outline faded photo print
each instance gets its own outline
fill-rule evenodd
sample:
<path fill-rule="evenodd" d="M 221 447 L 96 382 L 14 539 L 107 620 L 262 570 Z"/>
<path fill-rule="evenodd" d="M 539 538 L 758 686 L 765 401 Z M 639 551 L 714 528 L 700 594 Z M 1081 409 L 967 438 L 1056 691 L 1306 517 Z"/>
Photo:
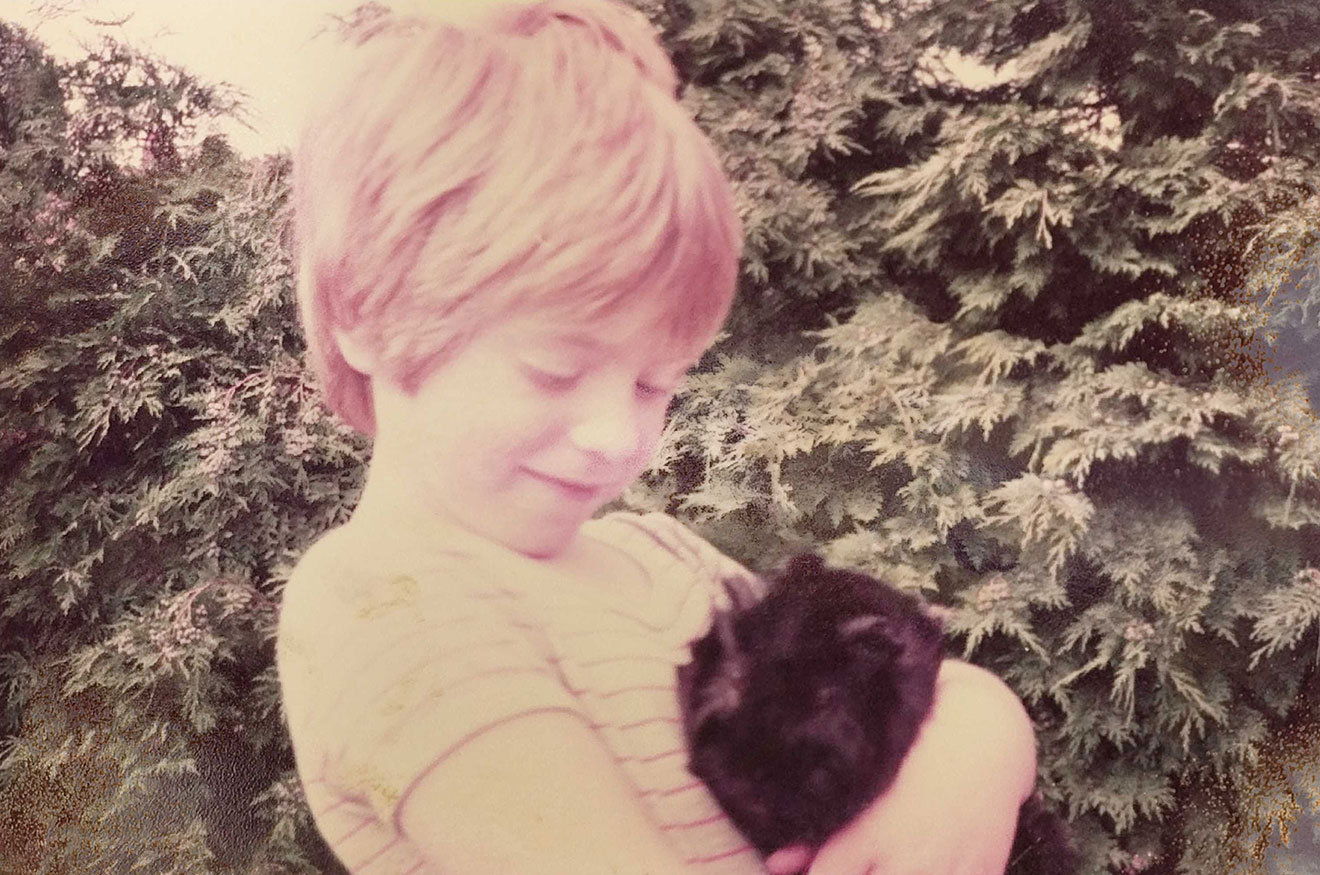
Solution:
<path fill-rule="evenodd" d="M 424 875 L 1320 875 L 1320 77 L 1320 4 L 1295 0 L 249 0 L 7 0 L 0 21 L 0 875 Z"/>

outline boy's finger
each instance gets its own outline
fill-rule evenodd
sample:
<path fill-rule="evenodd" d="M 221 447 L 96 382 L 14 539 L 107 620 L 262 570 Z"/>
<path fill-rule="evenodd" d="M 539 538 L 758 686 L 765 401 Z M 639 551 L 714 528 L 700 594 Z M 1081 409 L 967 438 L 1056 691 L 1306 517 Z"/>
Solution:
<path fill-rule="evenodd" d="M 805 845 L 794 845 L 778 850 L 765 859 L 765 866 L 770 875 L 797 875 L 805 870 L 810 863 L 813 855 L 811 849 Z"/>

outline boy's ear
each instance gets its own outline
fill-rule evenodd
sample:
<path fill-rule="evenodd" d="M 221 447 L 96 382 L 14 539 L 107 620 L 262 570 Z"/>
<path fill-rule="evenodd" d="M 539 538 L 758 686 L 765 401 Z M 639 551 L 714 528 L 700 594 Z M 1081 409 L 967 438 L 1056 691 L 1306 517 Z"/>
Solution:
<path fill-rule="evenodd" d="M 337 348 L 343 358 L 351 368 L 367 376 L 371 376 L 376 366 L 376 357 L 374 353 L 360 336 L 343 329 L 334 329 L 332 333 Z"/>

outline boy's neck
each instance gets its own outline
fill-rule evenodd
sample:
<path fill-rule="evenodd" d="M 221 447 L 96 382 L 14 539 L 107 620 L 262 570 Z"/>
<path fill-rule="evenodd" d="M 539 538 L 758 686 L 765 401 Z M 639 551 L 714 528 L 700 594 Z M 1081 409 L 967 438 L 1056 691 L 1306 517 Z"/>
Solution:
<path fill-rule="evenodd" d="M 518 559 L 558 564 L 576 554 L 579 538 L 575 537 L 553 555 L 527 555 L 428 507 L 419 507 L 407 501 L 405 491 L 373 489 L 370 477 L 346 528 L 358 539 L 403 555 L 422 557 L 458 551 L 504 559 Z"/>

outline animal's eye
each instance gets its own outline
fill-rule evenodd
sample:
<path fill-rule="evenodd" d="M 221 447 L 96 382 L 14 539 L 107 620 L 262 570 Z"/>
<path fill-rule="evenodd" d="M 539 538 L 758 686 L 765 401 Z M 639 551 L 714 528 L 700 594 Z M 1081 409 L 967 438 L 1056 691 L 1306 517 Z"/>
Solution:
<path fill-rule="evenodd" d="M 693 749 L 698 750 L 713 745 L 718 745 L 723 739 L 726 732 L 723 721 L 711 715 L 707 715 L 696 724 L 693 736 Z"/>
<path fill-rule="evenodd" d="M 877 632 L 887 632 L 889 628 L 889 623 L 886 617 L 878 614 L 871 614 L 850 619 L 842 623 L 838 628 L 844 639 Z"/>

